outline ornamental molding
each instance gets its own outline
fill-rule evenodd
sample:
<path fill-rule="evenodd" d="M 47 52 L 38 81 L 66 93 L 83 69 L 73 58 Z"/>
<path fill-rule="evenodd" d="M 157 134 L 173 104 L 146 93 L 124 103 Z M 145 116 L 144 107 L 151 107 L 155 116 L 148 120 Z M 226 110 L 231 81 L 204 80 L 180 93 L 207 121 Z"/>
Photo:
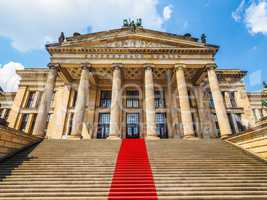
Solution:
<path fill-rule="evenodd" d="M 216 51 L 215 49 L 209 48 L 159 48 L 161 47 L 155 48 L 141 48 L 143 47 L 137 48 L 96 48 L 76 47 L 53 47 L 55 48 L 50 48 L 49 51 L 51 55 L 56 54 L 90 54 L 95 53 L 100 54 L 102 53 L 107 54 L 105 53 L 114 54 L 121 54 L 119 53 L 128 54 L 126 53 L 135 54 L 172 54 L 189 55 L 198 54 L 203 55 L 207 55 L 207 54 L 211 55 L 215 55 Z"/>
<path fill-rule="evenodd" d="M 98 47 L 115 48 L 172 48 L 175 46 L 173 45 L 169 45 L 161 43 L 157 43 L 155 42 L 142 40 L 132 39 L 127 39 L 129 40 L 116 41 L 112 42 L 108 42 L 104 44 L 101 44 L 93 46 L 94 47 Z"/>

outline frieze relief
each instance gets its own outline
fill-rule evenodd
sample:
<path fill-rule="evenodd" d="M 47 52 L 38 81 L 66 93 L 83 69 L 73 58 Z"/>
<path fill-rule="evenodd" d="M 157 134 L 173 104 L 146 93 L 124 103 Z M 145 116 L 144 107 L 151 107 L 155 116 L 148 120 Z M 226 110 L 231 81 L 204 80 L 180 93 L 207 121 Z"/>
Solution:
<path fill-rule="evenodd" d="M 100 45 L 94 46 L 95 47 L 102 47 L 119 48 L 172 48 L 176 46 L 173 46 L 154 42 L 141 40 L 129 39 L 130 40 L 119 41 L 111 42 Z"/>

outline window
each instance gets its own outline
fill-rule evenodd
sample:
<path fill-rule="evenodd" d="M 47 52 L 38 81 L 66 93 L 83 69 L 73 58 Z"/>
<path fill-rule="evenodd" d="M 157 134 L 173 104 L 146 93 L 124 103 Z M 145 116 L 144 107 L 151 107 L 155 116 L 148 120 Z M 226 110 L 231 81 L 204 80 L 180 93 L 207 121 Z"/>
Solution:
<path fill-rule="evenodd" d="M 166 113 L 156 113 L 156 130 L 157 134 L 161 137 L 159 138 L 168 138 L 167 130 L 167 126 Z"/>
<path fill-rule="evenodd" d="M 214 101 L 212 96 L 211 92 L 208 93 L 209 99 L 209 107 L 212 109 L 216 108 L 215 107 Z"/>
<path fill-rule="evenodd" d="M 0 109 L 0 119 L 2 115 L 2 114 L 4 111 L 4 109 Z"/>
<path fill-rule="evenodd" d="M 29 114 L 22 114 L 22 117 L 20 126 L 19 130 L 24 131 L 26 130 L 27 122 L 28 122 Z"/>
<path fill-rule="evenodd" d="M 235 114 L 235 120 L 236 120 L 239 131 L 241 132 L 246 130 L 246 128 L 243 124 L 241 118 L 241 114 L 237 113 L 239 114 Z"/>
<path fill-rule="evenodd" d="M 126 104 L 127 108 L 139 108 L 139 91 L 134 90 L 132 91 L 127 91 L 126 93 L 127 97 L 126 100 Z"/>
<path fill-rule="evenodd" d="M 10 112 L 11 109 L 6 109 L 6 111 L 4 115 L 4 119 L 7 120 L 9 116 Z"/>
<path fill-rule="evenodd" d="M 155 103 L 155 108 L 165 108 L 165 98 L 164 91 L 154 91 Z"/>
<path fill-rule="evenodd" d="M 214 123 L 215 123 L 216 135 L 216 137 L 220 137 L 221 136 L 220 129 L 218 121 L 217 116 L 214 112 L 212 115 Z"/>
<path fill-rule="evenodd" d="M 33 108 L 33 104 L 35 95 L 35 92 L 34 91 L 30 91 L 28 96 L 27 103 L 25 107 L 28 108 Z"/>
<path fill-rule="evenodd" d="M 97 133 L 97 137 L 98 139 L 102 139 L 107 138 L 109 134 L 110 118 L 110 113 L 99 113 L 98 129 Z"/>
<path fill-rule="evenodd" d="M 111 91 L 101 91 L 100 100 L 100 107 L 105 108 L 110 108 L 111 106 Z"/>
<path fill-rule="evenodd" d="M 73 90 L 74 95 L 73 96 L 73 100 L 72 107 L 75 107 L 77 98 L 77 91 L 75 90 Z"/>
<path fill-rule="evenodd" d="M 30 135 L 33 131 L 36 120 L 37 114 L 33 114 L 33 117 L 31 125 L 30 125 L 28 133 L 30 133 Z"/>
<path fill-rule="evenodd" d="M 234 108 L 238 107 L 237 106 L 235 98 L 235 92 L 231 91 L 233 92 L 229 92 L 229 96 L 232 108 L 233 107 Z"/>

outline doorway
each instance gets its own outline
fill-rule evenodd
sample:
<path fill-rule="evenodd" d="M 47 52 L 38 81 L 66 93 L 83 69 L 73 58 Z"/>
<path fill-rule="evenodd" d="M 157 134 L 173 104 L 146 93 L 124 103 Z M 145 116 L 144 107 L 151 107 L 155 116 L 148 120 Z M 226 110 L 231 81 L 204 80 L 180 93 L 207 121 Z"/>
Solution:
<path fill-rule="evenodd" d="M 140 124 L 139 124 L 140 122 L 139 113 L 127 113 L 126 116 L 127 120 L 126 118 L 126 138 L 139 138 L 140 134 Z"/>

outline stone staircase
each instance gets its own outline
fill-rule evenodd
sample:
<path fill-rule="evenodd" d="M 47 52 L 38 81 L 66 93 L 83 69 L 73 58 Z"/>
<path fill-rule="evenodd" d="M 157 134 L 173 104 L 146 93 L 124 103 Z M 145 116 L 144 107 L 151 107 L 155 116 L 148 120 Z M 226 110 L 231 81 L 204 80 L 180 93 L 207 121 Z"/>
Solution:
<path fill-rule="evenodd" d="M 252 200 L 267 200 L 267 164 L 247 154 L 236 147 L 219 140 L 171 140 L 149 141 L 147 143 L 152 170 L 157 189 L 159 199 L 170 199 L 211 200 L 232 200 L 236 199 L 243 200 L 247 199 Z"/>
<path fill-rule="evenodd" d="M 12 158 L 0 164 L 0 192 L 0 200 L 10 200 L 15 199 L 24 200 L 32 200 L 36 199 L 49 200 L 69 199 L 73 200 L 78 199 L 106 199 L 108 194 L 116 161 L 116 157 L 120 146 L 120 141 L 98 140 L 73 140 L 69 141 L 65 140 L 46 140 L 34 148 L 34 147 L 16 155 Z"/>
<path fill-rule="evenodd" d="M 207 200 L 211 199 L 218 200 L 232 200 L 236 199 L 263 200 L 267 200 L 267 165 L 242 151 L 236 147 L 219 140 L 160 140 L 156 141 L 147 141 L 148 152 L 159 199 L 174 199 Z M 40 144 L 16 155 L 0 164 L 0 200 L 56 200 L 107 199 L 114 170 L 117 155 L 120 145 L 120 141 L 100 140 L 84 140 L 78 141 L 74 140 L 70 141 L 64 140 L 45 140 Z M 137 196 L 133 199 L 145 199 Z M 146 184 L 146 180 L 143 180 L 143 184 Z M 123 187 L 123 185 L 117 185 L 117 187 Z M 135 192 L 134 187 L 131 192 Z M 124 197 L 120 199 L 128 199 Z"/>

